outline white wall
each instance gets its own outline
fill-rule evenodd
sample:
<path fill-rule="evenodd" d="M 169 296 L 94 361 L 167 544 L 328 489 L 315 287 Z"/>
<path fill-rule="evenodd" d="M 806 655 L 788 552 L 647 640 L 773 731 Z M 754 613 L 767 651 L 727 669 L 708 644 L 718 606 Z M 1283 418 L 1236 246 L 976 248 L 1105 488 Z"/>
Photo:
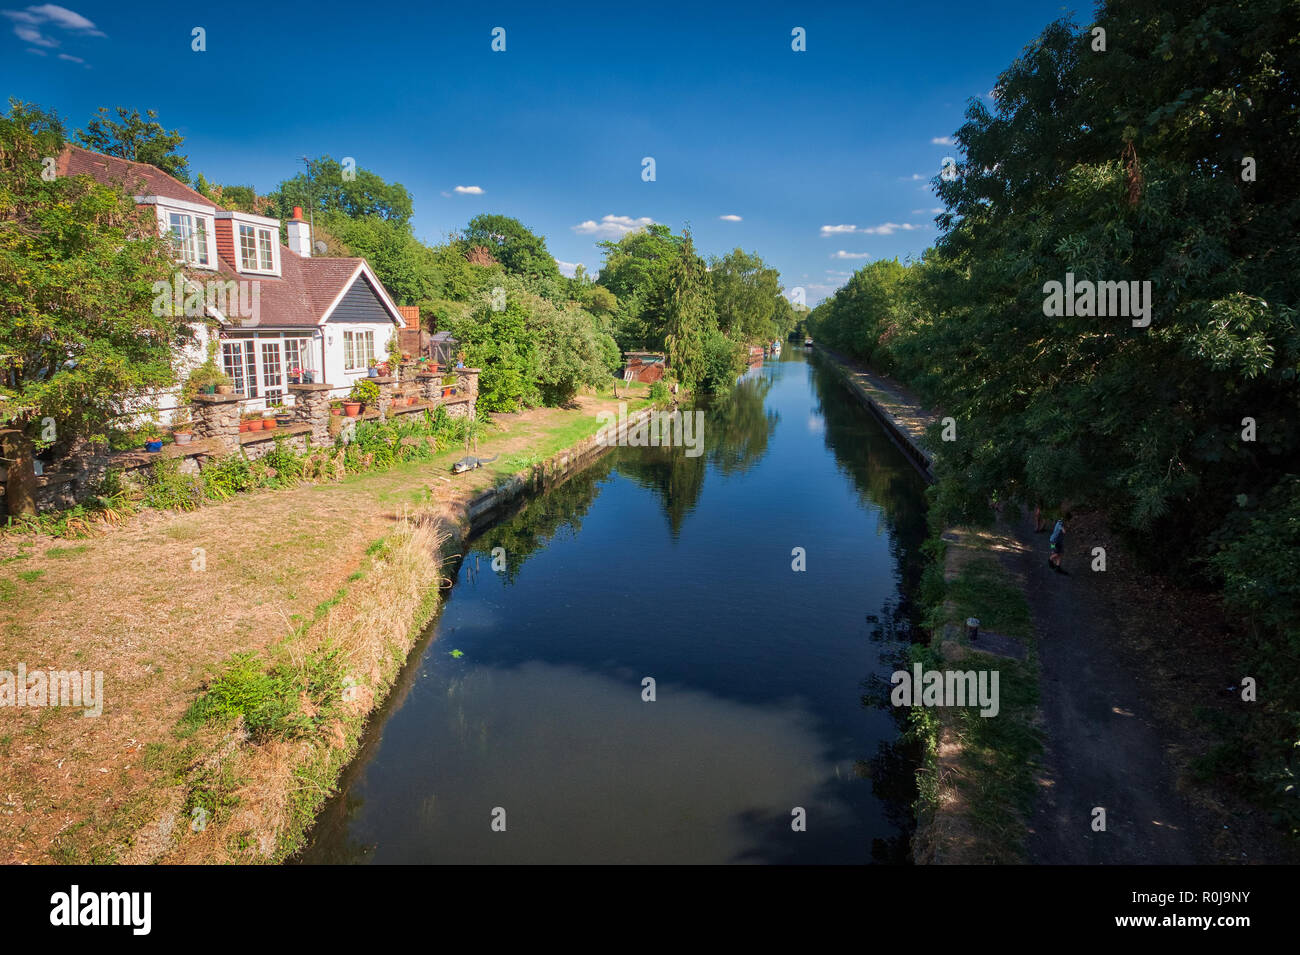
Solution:
<path fill-rule="evenodd" d="M 331 396 L 343 397 L 350 391 L 356 380 L 367 377 L 367 368 L 349 372 L 344 371 L 343 331 L 359 332 L 370 331 L 375 332 L 375 359 L 381 363 L 387 359 L 388 341 L 399 332 L 395 324 L 327 322 L 323 327 L 325 339 L 325 355 L 324 382 L 333 386 Z"/>

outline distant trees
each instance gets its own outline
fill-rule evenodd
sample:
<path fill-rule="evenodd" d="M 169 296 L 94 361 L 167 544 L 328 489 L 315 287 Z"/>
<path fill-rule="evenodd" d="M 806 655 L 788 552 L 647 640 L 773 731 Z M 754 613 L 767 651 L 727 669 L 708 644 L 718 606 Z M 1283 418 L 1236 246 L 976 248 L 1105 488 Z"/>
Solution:
<path fill-rule="evenodd" d="M 165 130 L 157 120 L 157 112 L 149 109 L 143 118 L 139 111 L 116 107 L 117 120 L 110 117 L 107 107 L 101 107 L 84 130 L 77 131 L 76 136 L 79 143 L 86 148 L 107 155 L 150 164 L 183 182 L 188 183 L 188 159 L 176 151 L 184 142 L 183 136 L 176 130 Z"/>
<path fill-rule="evenodd" d="M 465 243 L 486 247 L 509 273 L 537 282 L 548 280 L 559 285 L 560 274 L 555 260 L 547 250 L 545 240 L 531 231 L 516 219 L 508 216 L 491 214 L 482 214 L 472 218 L 463 233 Z"/>

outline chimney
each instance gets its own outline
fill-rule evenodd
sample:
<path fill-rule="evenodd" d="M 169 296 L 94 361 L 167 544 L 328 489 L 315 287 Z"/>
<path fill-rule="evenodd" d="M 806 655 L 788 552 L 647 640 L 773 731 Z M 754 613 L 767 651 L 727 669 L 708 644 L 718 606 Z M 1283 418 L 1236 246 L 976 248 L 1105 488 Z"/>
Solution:
<path fill-rule="evenodd" d="M 288 243 L 289 248 L 300 257 L 308 258 L 312 256 L 310 227 L 308 223 L 302 219 L 302 207 L 294 207 L 292 219 L 286 223 Z"/>

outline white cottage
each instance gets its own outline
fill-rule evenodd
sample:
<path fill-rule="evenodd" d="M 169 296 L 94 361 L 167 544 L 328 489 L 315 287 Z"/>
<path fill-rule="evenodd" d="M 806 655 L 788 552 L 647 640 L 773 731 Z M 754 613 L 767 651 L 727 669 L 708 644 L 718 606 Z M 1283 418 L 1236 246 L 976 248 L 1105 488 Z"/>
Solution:
<path fill-rule="evenodd" d="M 220 362 L 240 393 L 248 395 L 252 408 L 285 403 L 289 381 L 300 377 L 333 385 L 340 396 L 350 390 L 356 379 L 367 376 L 370 362 L 385 360 L 389 339 L 407 325 L 402 313 L 364 259 L 313 257 L 309 227 L 298 208 L 286 227 L 288 246 L 280 245 L 280 220 L 226 209 L 151 165 L 106 156 L 69 144 L 59 158 L 59 175 L 90 175 L 98 181 L 125 189 L 140 204 L 155 207 L 161 232 L 172 236 L 179 257 L 194 274 L 212 273 L 203 291 L 204 313 L 217 321 Z M 196 342 L 179 361 L 184 373 L 204 359 L 211 331 L 201 321 Z M 178 282 L 173 297 L 179 308 L 185 296 L 196 294 L 193 286 Z"/>

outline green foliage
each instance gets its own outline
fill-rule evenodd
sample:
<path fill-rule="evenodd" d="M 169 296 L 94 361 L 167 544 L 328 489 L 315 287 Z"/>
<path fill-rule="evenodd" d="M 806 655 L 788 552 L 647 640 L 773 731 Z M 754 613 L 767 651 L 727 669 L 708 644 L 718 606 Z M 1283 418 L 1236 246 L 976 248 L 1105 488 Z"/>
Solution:
<path fill-rule="evenodd" d="M 548 280 L 558 289 L 561 278 L 555 260 L 547 250 L 545 240 L 531 231 L 516 219 L 504 215 L 482 214 L 471 219 L 462 236 L 469 246 L 485 246 L 510 274 L 522 277 L 535 283 Z"/>
<path fill-rule="evenodd" d="M 62 128 L 56 116 L 14 101 L 0 121 L 0 349 L 6 372 L 0 383 L 0 421 L 30 426 L 38 447 L 44 444 L 34 422 L 53 417 L 60 435 L 97 434 L 121 412 L 125 396 L 174 385 L 173 347 L 191 337 L 185 317 L 155 316 L 153 282 L 171 280 L 171 250 L 159 237 L 153 209 L 139 209 L 125 192 L 99 185 L 87 177 L 60 177 L 48 182 L 41 177 L 42 157 L 57 155 L 62 147 Z"/>
<path fill-rule="evenodd" d="M 349 394 L 351 400 L 372 407 L 376 405 L 380 397 L 380 390 L 378 384 L 368 378 L 360 378 L 354 384 Z"/>
<path fill-rule="evenodd" d="M 653 382 L 650 387 L 649 392 L 649 398 L 652 403 L 657 406 L 667 403 L 671 399 L 670 391 L 666 383 L 662 379 Z"/>
<path fill-rule="evenodd" d="M 117 120 L 110 118 L 107 107 L 101 107 L 85 129 L 76 133 L 80 145 L 96 152 L 124 159 L 150 164 L 184 183 L 188 183 L 188 159 L 176 152 L 185 140 L 178 130 L 167 131 L 157 121 L 157 111 L 147 110 L 145 119 L 138 110 L 128 110 L 122 107 L 116 107 Z"/>
<path fill-rule="evenodd" d="M 291 219 L 294 206 L 315 210 L 318 222 L 323 214 L 337 213 L 347 219 L 358 220 L 372 217 L 400 225 L 407 224 L 412 214 L 412 204 L 409 192 L 400 183 L 389 183 L 370 170 L 357 166 L 350 178 L 346 178 L 343 164 L 327 155 L 308 161 L 306 171 L 280 183 L 279 188 L 269 196 L 275 206 L 277 217 L 283 220 Z"/>
<path fill-rule="evenodd" d="M 479 381 L 478 405 L 486 411 L 515 411 L 540 404 L 543 398 L 538 384 L 541 374 L 541 358 L 538 341 L 528 331 L 529 312 L 521 296 L 508 297 L 506 308 L 496 311 L 486 299 L 470 317 L 453 324 L 452 331 L 466 353 L 466 365 L 483 369 Z"/>

